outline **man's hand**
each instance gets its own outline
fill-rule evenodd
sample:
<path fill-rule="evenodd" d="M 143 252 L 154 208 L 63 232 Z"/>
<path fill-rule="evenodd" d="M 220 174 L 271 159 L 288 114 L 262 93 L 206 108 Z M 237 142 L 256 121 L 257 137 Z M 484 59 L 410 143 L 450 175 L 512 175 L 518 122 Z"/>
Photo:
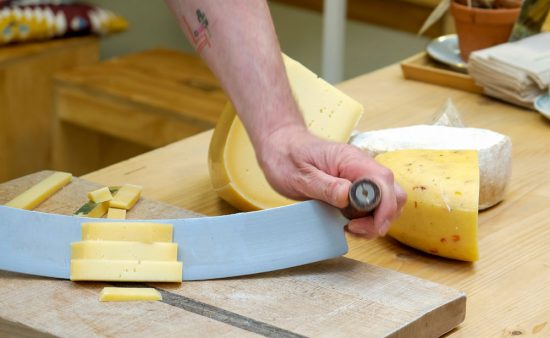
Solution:
<path fill-rule="evenodd" d="M 309 198 L 321 200 L 341 209 L 348 205 L 348 193 L 352 183 L 361 178 L 369 178 L 378 184 L 381 189 L 382 197 L 380 204 L 373 216 L 352 220 L 347 227 L 350 232 L 369 238 L 385 235 L 389 229 L 390 223 L 399 216 L 406 200 L 406 194 L 394 180 L 392 172 L 379 164 L 354 146 L 326 141 L 312 135 L 302 126 L 288 126 L 277 130 L 264 140 L 258 154 L 259 161 L 270 184 L 280 193 L 291 198 L 300 200 Z"/>
<path fill-rule="evenodd" d="M 373 216 L 352 220 L 348 226 L 349 231 L 371 238 L 385 234 L 390 224 L 399 214 L 406 200 L 406 195 L 394 181 L 391 171 L 382 166 L 353 146 L 325 141 L 311 135 L 308 131 L 291 91 L 284 66 L 278 41 L 266 1 L 256 1 L 253 6 L 248 0 L 217 1 L 195 0 L 166 0 L 187 37 L 219 79 L 240 117 L 254 146 L 256 154 L 270 184 L 280 193 L 294 199 L 320 199 L 342 209 L 348 205 L 348 191 L 353 181 L 362 178 L 368 178 L 379 184 L 382 194 L 382 201 Z"/>

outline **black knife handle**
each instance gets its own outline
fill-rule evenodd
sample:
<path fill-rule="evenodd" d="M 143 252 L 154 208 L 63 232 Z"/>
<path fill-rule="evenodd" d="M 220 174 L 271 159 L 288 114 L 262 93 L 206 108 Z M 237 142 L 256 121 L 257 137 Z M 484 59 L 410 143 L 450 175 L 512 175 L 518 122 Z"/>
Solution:
<path fill-rule="evenodd" d="M 374 182 L 368 179 L 361 179 L 354 182 L 351 187 L 348 194 L 349 200 L 349 204 L 346 208 L 342 209 L 342 214 L 349 219 L 359 218 L 364 217 L 373 212 L 379 205 L 381 198 L 381 191 L 378 185 Z"/>

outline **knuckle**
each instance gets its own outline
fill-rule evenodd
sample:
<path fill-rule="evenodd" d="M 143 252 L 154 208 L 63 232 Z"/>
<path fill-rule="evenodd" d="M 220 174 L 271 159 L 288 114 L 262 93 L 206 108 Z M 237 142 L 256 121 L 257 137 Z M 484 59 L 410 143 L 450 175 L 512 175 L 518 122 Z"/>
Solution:
<path fill-rule="evenodd" d="M 390 169 L 383 167 L 379 170 L 379 175 L 385 180 L 388 182 L 393 183 L 394 179 L 394 175 L 393 173 Z"/>
<path fill-rule="evenodd" d="M 324 185 L 323 192 L 323 197 L 324 197 L 326 201 L 331 201 L 335 200 L 335 195 L 339 187 L 339 182 L 337 181 L 331 181 Z"/>

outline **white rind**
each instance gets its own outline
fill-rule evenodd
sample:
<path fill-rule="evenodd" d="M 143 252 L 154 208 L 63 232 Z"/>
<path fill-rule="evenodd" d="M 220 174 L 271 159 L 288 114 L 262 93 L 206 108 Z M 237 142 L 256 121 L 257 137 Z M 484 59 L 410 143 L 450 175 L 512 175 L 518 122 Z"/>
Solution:
<path fill-rule="evenodd" d="M 502 201 L 511 172 L 511 157 L 512 145 L 509 137 L 486 129 L 470 128 L 461 128 L 436 125 L 416 125 L 407 127 L 386 129 L 360 133 L 356 135 L 351 139 L 350 143 L 363 150 L 373 157 L 381 153 L 403 149 L 466 150 L 477 150 L 480 169 L 480 184 L 479 211 L 488 208 Z"/>

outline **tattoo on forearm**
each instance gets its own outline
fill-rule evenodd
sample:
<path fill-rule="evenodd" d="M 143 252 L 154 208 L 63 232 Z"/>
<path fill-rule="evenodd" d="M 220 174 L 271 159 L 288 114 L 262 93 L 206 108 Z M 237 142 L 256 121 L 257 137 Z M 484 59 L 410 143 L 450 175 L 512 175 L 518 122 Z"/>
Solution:
<path fill-rule="evenodd" d="M 196 49 L 199 53 L 206 47 L 210 47 L 210 32 L 208 28 L 209 24 L 208 18 L 207 18 L 205 13 L 201 10 L 197 8 L 196 13 L 198 22 L 198 26 L 196 29 L 192 29 L 191 25 L 186 21 L 184 16 L 181 17 L 186 27 L 194 45 Z"/>

